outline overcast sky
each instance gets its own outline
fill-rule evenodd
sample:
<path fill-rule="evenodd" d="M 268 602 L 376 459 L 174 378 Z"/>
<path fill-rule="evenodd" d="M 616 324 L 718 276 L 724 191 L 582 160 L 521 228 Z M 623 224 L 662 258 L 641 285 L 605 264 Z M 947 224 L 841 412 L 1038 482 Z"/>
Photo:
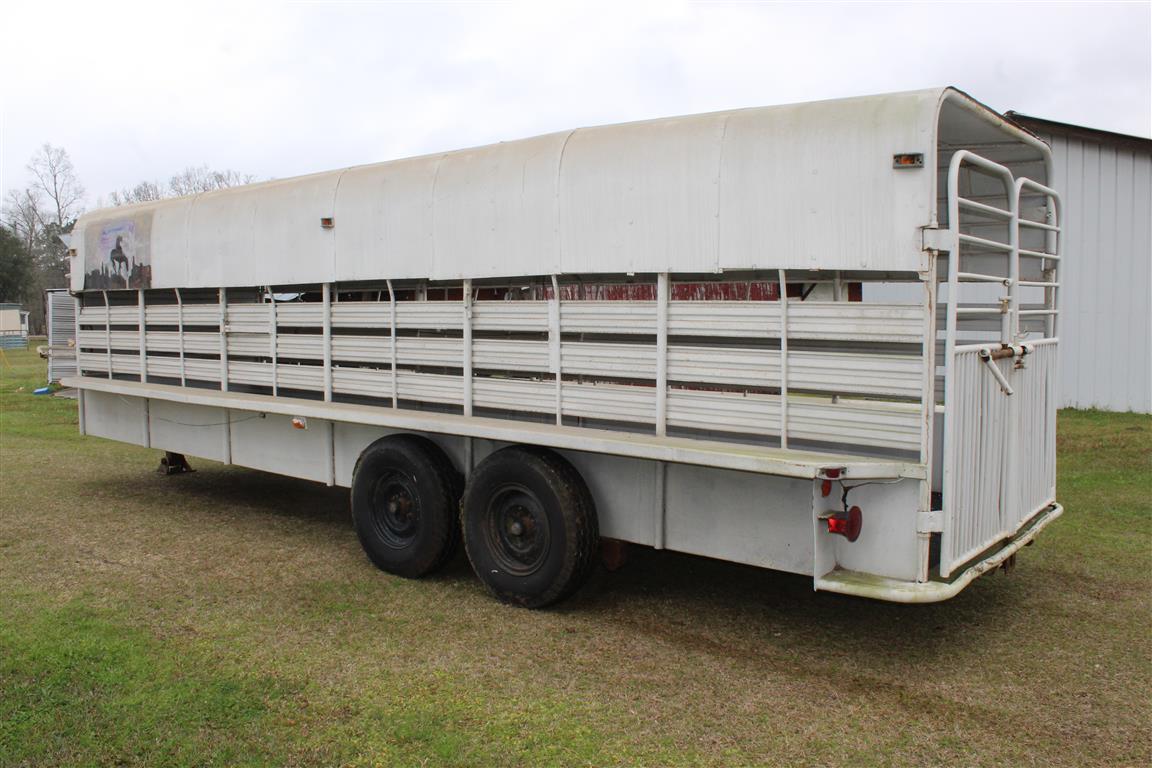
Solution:
<path fill-rule="evenodd" d="M 111 191 L 147 179 L 162 181 L 185 167 L 202 164 L 276 178 L 510 139 L 583 125 L 954 84 L 999 111 L 1010 109 L 1047 118 L 1144 136 L 1152 132 L 1152 3 L 759 3 L 623 2 L 343 3 L 329 2 L 193 4 L 88 2 L 73 6 L 41 1 L 6 4 L 0 23 L 0 189 L 25 185 L 25 164 L 44 141 L 68 149 L 93 207 Z"/>

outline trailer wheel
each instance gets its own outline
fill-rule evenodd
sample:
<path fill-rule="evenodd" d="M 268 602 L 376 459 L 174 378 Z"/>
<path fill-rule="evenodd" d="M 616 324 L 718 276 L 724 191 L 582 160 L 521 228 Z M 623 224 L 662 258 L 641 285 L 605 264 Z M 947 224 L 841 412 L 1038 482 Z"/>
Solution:
<path fill-rule="evenodd" d="M 352 515 L 359 540 L 370 560 L 383 571 L 409 578 L 417 578 L 431 573 L 449 561 L 458 549 L 460 540 L 458 514 L 462 479 L 442 450 L 431 441 L 415 435 L 396 435 L 380 439 L 366 448 L 359 458 L 354 471 L 351 494 Z"/>
<path fill-rule="evenodd" d="M 466 553 L 478 577 L 496 597 L 505 602 L 529 608 L 541 608 L 565 599 L 577 590 L 592 572 L 599 541 L 597 517 L 592 497 L 579 474 L 567 461 L 554 452 L 530 447 L 510 447 L 491 454 L 475 469 L 467 484 L 462 505 L 462 527 Z"/>

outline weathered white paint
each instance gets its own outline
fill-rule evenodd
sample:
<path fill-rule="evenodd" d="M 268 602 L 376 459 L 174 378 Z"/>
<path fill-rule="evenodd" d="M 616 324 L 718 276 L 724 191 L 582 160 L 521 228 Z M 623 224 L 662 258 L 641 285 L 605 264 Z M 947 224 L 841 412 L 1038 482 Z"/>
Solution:
<path fill-rule="evenodd" d="M 1044 145 L 957 90 L 940 89 L 743 110 L 582 129 L 432 156 L 413 158 L 206 193 L 197 196 L 97 211 L 81 217 L 71 287 L 83 289 L 84 266 L 106 262 L 102 254 L 85 255 L 100 240 L 83 232 L 135 218 L 148 236 L 153 288 L 237 287 L 407 278 L 459 279 L 566 273 L 697 272 L 759 268 L 921 271 L 926 265 L 919 228 L 934 224 L 937 180 L 932 172 L 939 139 L 1011 145 L 1025 160 L 1043 160 Z M 923 153 L 925 168 L 894 169 L 891 160 L 895 153 Z M 333 228 L 320 227 L 325 217 L 334 217 Z"/>

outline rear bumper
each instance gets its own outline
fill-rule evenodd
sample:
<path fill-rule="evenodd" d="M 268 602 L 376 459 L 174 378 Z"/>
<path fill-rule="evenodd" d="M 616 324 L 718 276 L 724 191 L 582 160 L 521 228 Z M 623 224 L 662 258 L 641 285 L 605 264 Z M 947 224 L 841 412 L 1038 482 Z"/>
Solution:
<path fill-rule="evenodd" d="M 978 577 L 998 567 L 1031 541 L 1050 523 L 1063 513 L 1063 507 L 1057 503 L 1053 503 L 1020 531 L 1009 543 L 989 556 L 969 566 L 955 578 L 947 581 L 908 582 L 849 571 L 835 570 L 815 580 L 815 589 L 892 602 L 907 603 L 929 603 L 943 601 L 952 598 Z"/>

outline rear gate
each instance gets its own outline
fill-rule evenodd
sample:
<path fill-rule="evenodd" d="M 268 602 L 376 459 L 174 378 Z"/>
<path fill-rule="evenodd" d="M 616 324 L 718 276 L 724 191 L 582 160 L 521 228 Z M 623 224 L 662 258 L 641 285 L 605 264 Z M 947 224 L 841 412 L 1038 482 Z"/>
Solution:
<path fill-rule="evenodd" d="M 953 154 L 948 179 L 950 250 L 945 313 L 945 411 L 943 473 L 943 527 L 939 568 L 942 578 L 1017 531 L 1055 500 L 1055 465 L 1060 237 L 1060 201 L 1056 191 L 1026 178 L 1015 178 L 1009 169 L 964 149 Z"/>

